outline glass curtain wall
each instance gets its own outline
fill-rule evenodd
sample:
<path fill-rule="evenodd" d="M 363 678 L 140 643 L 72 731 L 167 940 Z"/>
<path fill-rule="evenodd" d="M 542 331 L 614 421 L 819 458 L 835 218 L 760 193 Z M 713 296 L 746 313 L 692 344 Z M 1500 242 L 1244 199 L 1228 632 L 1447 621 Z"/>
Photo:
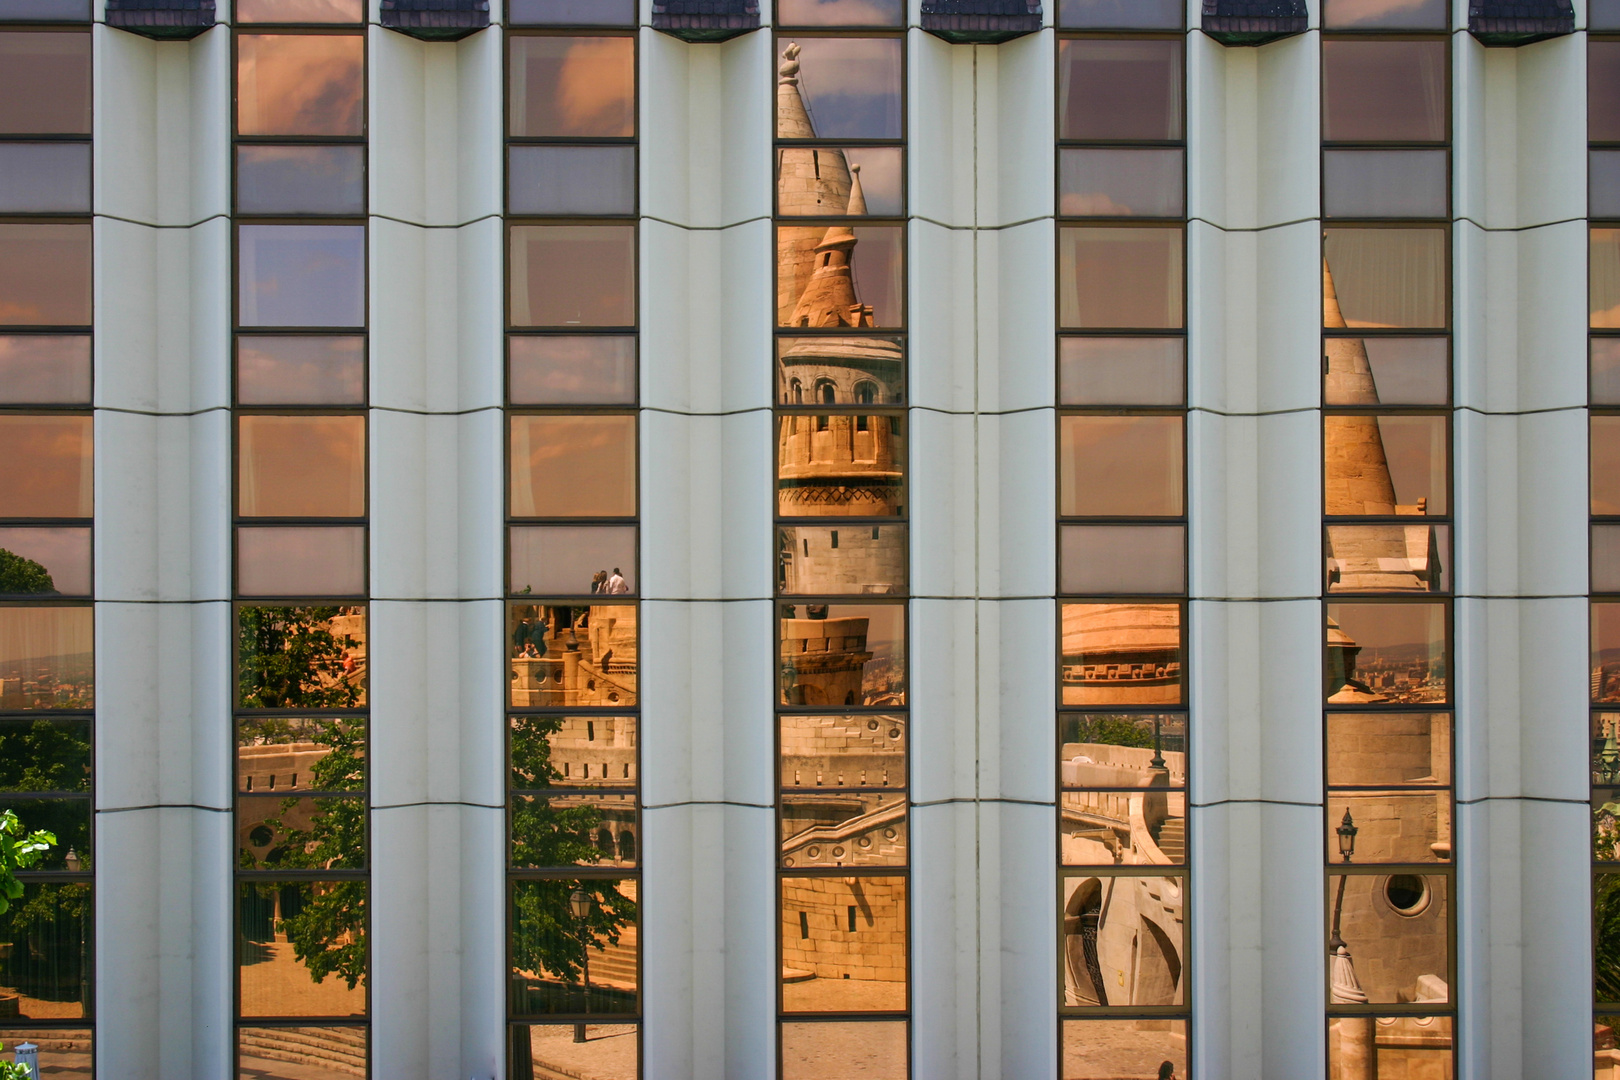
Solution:
<path fill-rule="evenodd" d="M 12 4 L 0 18 L 0 460 L 7 462 L 0 474 L 0 839 L 22 846 L 21 895 L 0 900 L 0 1040 L 9 1050 L 23 1041 L 35 1044 L 46 1075 L 87 1078 L 92 1074 L 93 934 L 92 744 L 94 713 L 94 623 L 92 603 L 93 421 L 91 410 L 92 236 L 91 213 L 92 49 L 87 6 L 68 3 Z"/>
<path fill-rule="evenodd" d="M 1333 1080 L 1399 1075 L 1453 1076 L 1456 1003 L 1451 674 L 1451 461 L 1449 53 L 1445 4 L 1408 4 L 1392 15 L 1389 4 L 1328 0 L 1322 46 L 1323 373 L 1325 810 L 1323 834 L 1328 1072 Z"/>
<path fill-rule="evenodd" d="M 530 2 L 513 7 L 514 29 L 507 36 L 507 386 L 508 466 L 507 532 L 508 822 L 509 1078 L 579 1076 L 635 1080 L 640 1061 L 640 924 L 638 624 L 637 51 L 630 5 Z"/>
<path fill-rule="evenodd" d="M 367 1076 L 369 944 L 367 433 L 366 53 L 361 0 L 238 0 L 233 38 L 235 70 L 234 211 L 235 291 L 234 392 L 235 802 L 237 1057 L 240 1075 L 295 1080 L 309 1075 Z"/>
<path fill-rule="evenodd" d="M 909 925 L 906 446 L 904 13 L 899 2 L 778 0 L 775 138 L 777 297 L 775 356 L 778 827 L 780 1076 L 785 1080 L 828 1080 L 855 1075 L 901 1080 L 909 1075 Z"/>
<path fill-rule="evenodd" d="M 1620 1026 L 1620 9 L 1603 19 L 1594 11 L 1588 49 L 1589 107 L 1589 232 L 1590 578 L 1591 605 L 1590 722 L 1594 953 L 1595 1077 L 1609 1080 L 1620 1072 L 1616 1033 Z"/>
<path fill-rule="evenodd" d="M 1065 1080 L 1101 1080 L 1123 1076 L 1187 1077 L 1190 1009 L 1187 975 L 1187 610 L 1184 47 L 1181 4 L 1068 2 L 1060 6 L 1057 59 L 1058 517 L 1059 642 L 1056 735 L 1060 1076 Z"/>

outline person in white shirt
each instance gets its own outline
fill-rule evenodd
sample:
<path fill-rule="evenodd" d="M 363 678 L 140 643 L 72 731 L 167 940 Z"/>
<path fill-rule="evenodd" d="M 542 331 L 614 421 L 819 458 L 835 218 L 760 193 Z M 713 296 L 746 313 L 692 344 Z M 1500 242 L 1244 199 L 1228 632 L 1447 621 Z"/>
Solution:
<path fill-rule="evenodd" d="M 605 592 L 611 594 L 625 594 L 630 591 L 628 585 L 619 568 L 615 567 L 606 584 Z"/>

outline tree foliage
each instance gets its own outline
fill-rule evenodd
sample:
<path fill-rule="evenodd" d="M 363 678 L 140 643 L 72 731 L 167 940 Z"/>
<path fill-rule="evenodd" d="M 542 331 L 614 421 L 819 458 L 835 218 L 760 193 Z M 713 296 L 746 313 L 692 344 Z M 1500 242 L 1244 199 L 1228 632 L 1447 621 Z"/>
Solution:
<path fill-rule="evenodd" d="M 1611 1002 L 1620 1001 L 1620 874 L 1599 874 L 1595 876 L 1593 891 L 1593 917 L 1595 936 L 1595 987 L 1597 1000 Z"/>
<path fill-rule="evenodd" d="M 287 607 L 257 606 L 242 608 L 239 613 L 239 700 L 244 708 L 353 708 L 362 703 L 362 687 L 346 678 L 345 660 L 358 643 L 352 636 L 333 634 L 330 622 L 344 611 L 338 607 Z"/>
<path fill-rule="evenodd" d="M 56 845 L 56 836 L 42 829 L 25 834 L 23 825 L 14 811 L 7 809 L 0 813 L 0 915 L 9 910 L 12 902 L 23 896 L 24 886 L 16 876 L 16 871 L 29 869 L 35 866 L 43 859 L 45 852 Z"/>
<path fill-rule="evenodd" d="M 1152 749 L 1154 745 L 1154 730 L 1151 718 L 1144 722 L 1139 718 L 1123 715 L 1086 714 L 1073 719 L 1072 737 L 1065 741 Z"/>
<path fill-rule="evenodd" d="M 43 565 L 5 549 L 0 549 L 0 594 L 23 594 L 32 595 L 56 593 L 52 575 Z"/>

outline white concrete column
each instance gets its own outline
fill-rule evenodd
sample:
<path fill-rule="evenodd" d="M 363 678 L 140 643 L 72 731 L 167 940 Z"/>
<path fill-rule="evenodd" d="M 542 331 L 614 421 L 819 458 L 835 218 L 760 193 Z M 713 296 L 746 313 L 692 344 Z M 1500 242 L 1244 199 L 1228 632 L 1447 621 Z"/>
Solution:
<path fill-rule="evenodd" d="M 95 252 L 96 926 L 96 1050 L 98 1074 L 144 1080 L 175 1076 L 225 1076 L 231 1069 L 233 979 L 232 954 L 229 475 L 230 250 L 228 212 L 230 71 L 228 29 L 219 26 L 191 42 L 162 43 L 95 26 Z"/>
<path fill-rule="evenodd" d="M 643 856 L 642 902 L 643 1076 L 648 1080 L 754 1080 L 775 1074 L 776 943 L 772 603 L 774 425 L 771 419 L 774 305 L 771 154 L 775 68 L 768 29 L 716 44 L 688 44 L 645 27 L 641 31 L 640 323 L 642 628 L 641 632 Z"/>
<path fill-rule="evenodd" d="M 1587 590 L 1586 41 L 1583 33 L 1513 49 L 1487 49 L 1463 33 L 1454 37 L 1454 222 L 1456 630 L 1460 1075 L 1483 1078 L 1583 1075 L 1591 1070 L 1592 1019 L 1587 748 Z"/>
<path fill-rule="evenodd" d="M 504 634 L 503 439 L 504 323 L 502 36 L 498 25 L 457 42 L 426 43 L 374 25 L 369 30 L 370 276 L 370 384 L 372 1027 L 372 1073 L 401 1080 L 505 1075 Z"/>
<path fill-rule="evenodd" d="M 1195 30 L 1188 37 L 1190 646 L 1190 972 L 1194 1075 L 1292 1080 L 1321 1076 L 1325 1066 L 1322 832 L 1321 549 L 1319 131 L 1319 35 L 1314 31 L 1256 48 L 1224 47 Z"/>

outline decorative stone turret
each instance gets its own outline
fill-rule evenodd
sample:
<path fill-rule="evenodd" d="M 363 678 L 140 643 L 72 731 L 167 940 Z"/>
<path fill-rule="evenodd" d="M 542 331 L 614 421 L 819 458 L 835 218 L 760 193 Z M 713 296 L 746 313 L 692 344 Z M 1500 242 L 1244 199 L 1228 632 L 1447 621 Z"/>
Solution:
<path fill-rule="evenodd" d="M 790 617 L 779 619 L 782 700 L 784 704 L 837 706 L 866 704 L 862 688 L 864 666 L 875 655 L 866 648 L 869 619 L 860 617 L 798 619 Z"/>
<path fill-rule="evenodd" d="M 1067 604 L 1062 609 L 1062 704 L 1071 705 L 1179 704 L 1182 699 L 1181 678 L 1182 637 L 1179 605 L 1174 604 Z"/>

